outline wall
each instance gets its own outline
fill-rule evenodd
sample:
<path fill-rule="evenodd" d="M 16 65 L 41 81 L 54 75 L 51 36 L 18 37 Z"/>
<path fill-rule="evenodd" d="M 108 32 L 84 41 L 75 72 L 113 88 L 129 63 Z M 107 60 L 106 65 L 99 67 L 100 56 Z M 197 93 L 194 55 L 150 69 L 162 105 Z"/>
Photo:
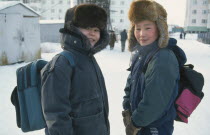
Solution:
<path fill-rule="evenodd" d="M 50 42 L 59 43 L 60 41 L 60 34 L 59 29 L 62 28 L 63 28 L 64 24 L 62 23 L 48 23 L 42 24 L 41 22 L 40 26 L 40 30 L 41 42 Z"/>

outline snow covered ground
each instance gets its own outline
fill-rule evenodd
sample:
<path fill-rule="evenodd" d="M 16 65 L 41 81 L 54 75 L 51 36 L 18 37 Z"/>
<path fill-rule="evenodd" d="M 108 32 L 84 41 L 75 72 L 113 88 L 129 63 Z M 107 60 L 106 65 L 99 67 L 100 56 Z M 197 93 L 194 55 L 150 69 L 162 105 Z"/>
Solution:
<path fill-rule="evenodd" d="M 201 103 L 198 107 L 193 113 L 189 119 L 189 124 L 185 124 L 177 122 L 175 122 L 175 128 L 174 135 L 210 135 L 210 123 L 209 125 L 210 117 L 210 108 L 206 105 L 210 103 L 210 64 L 210 45 L 203 44 L 194 40 L 196 37 L 196 35 L 187 35 L 186 40 L 182 40 L 178 39 L 178 45 L 186 52 L 188 59 L 187 63 L 192 63 L 195 65 L 195 69 L 203 73 L 205 80 L 205 85 L 203 90 L 205 94 L 204 98 Z M 103 72 L 105 79 L 109 98 L 110 108 L 110 117 L 111 135 L 125 135 L 124 131 L 124 127 L 122 121 L 121 113 L 122 109 L 122 98 L 124 94 L 123 90 L 125 85 L 128 73 L 126 70 L 129 64 L 130 53 L 128 51 L 124 52 L 125 53 L 120 52 L 120 44 L 119 42 L 115 44 L 114 50 L 110 51 L 108 47 L 100 53 L 96 54 L 96 58 Z M 10 96 L 12 91 L 16 84 L 16 74 L 15 76 L 16 69 L 28 63 L 22 63 L 20 64 L 11 65 L 5 66 L 0 66 L 0 125 L 0 135 L 45 135 L 43 130 L 27 133 L 23 133 L 16 125 L 15 109 L 14 108 L 10 101 Z M 45 43 L 41 45 L 43 50 L 42 57 L 44 59 L 49 60 L 57 53 L 61 50 L 59 44 L 51 43 Z M 172 35 L 176 38 L 179 38 L 179 34 Z"/>

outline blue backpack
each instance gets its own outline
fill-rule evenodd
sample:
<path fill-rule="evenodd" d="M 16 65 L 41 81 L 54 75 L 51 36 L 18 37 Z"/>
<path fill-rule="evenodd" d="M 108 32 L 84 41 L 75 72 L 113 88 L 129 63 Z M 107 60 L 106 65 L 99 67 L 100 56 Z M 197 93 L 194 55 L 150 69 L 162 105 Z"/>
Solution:
<path fill-rule="evenodd" d="M 16 114 L 16 121 L 17 125 L 23 132 L 27 132 L 42 129 L 46 127 L 46 123 L 43 114 L 41 104 L 41 70 L 48 62 L 44 60 L 38 60 L 31 62 L 31 63 L 17 69 L 16 73 L 17 77 L 17 85 L 14 89 L 11 95 L 11 101 L 14 106 L 15 106 Z M 62 52 L 57 55 L 61 55 L 65 57 L 69 61 L 70 65 L 74 67 L 75 63 L 71 52 L 67 51 Z"/>

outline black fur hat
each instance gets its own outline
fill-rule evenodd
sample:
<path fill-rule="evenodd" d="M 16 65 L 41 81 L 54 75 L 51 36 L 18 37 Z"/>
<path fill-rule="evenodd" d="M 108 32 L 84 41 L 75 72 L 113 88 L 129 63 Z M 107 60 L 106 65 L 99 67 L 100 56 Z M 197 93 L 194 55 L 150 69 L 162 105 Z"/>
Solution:
<path fill-rule="evenodd" d="M 66 26 L 68 23 L 72 23 L 74 26 L 83 28 L 92 27 L 96 27 L 100 29 L 101 30 L 105 29 L 107 25 L 107 15 L 106 11 L 102 8 L 94 4 L 83 4 L 76 6 L 67 10 L 65 17 L 65 21 L 64 28 L 59 30 L 62 34 L 65 30 Z"/>
<path fill-rule="evenodd" d="M 87 28 L 88 27 L 96 27 L 100 29 L 104 29 L 106 27 L 107 21 L 107 15 L 106 11 L 102 8 L 96 5 L 92 4 L 81 4 L 83 5 L 79 5 L 75 10 L 75 13 L 73 19 L 73 24 L 77 27 Z"/>

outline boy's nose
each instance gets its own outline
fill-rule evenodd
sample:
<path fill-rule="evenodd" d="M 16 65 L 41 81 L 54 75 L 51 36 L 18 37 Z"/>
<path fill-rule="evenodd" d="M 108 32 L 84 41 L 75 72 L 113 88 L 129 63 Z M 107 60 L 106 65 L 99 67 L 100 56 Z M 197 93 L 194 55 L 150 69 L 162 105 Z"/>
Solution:
<path fill-rule="evenodd" d="M 89 30 L 89 34 L 92 35 L 94 35 L 94 30 Z"/>

